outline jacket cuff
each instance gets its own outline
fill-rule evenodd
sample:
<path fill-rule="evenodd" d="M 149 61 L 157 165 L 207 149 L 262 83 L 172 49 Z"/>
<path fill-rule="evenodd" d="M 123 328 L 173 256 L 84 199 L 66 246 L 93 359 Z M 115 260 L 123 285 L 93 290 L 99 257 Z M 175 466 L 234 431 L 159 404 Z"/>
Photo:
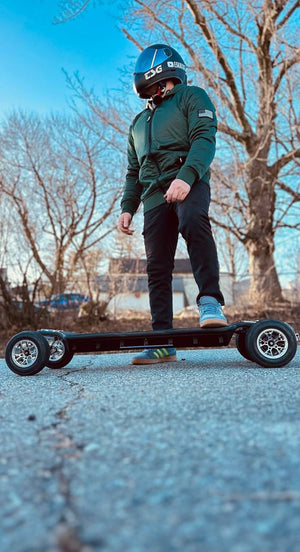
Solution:
<path fill-rule="evenodd" d="M 133 208 L 132 203 L 130 200 L 126 200 L 121 202 L 121 213 L 129 213 L 133 216 L 135 214 L 136 210 Z"/>
<path fill-rule="evenodd" d="M 183 166 L 179 171 L 176 177 L 176 178 L 180 179 L 184 181 L 191 186 L 193 185 L 198 176 L 194 169 L 191 169 L 193 168 Z"/>

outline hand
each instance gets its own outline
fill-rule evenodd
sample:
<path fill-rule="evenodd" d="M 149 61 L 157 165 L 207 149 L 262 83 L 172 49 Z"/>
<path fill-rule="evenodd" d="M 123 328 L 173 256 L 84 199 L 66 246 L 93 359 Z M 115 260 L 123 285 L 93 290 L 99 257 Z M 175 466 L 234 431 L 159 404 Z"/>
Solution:
<path fill-rule="evenodd" d="M 130 229 L 130 225 L 132 220 L 132 216 L 130 213 L 124 212 L 126 213 L 122 213 L 119 219 L 119 223 L 118 228 L 124 233 L 128 235 L 132 235 L 134 232 L 134 230 Z"/>
<path fill-rule="evenodd" d="M 168 203 L 175 202 L 182 202 L 187 196 L 191 189 L 190 185 L 188 184 L 184 181 L 180 179 L 176 179 L 174 180 L 173 180 L 170 186 L 164 196 Z"/>

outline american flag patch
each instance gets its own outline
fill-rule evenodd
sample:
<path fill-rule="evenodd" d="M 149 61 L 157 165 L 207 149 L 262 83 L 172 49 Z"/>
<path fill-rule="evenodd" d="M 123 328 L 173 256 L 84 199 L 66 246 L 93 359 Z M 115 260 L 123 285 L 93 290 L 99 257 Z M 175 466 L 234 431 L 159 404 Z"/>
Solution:
<path fill-rule="evenodd" d="M 201 117 L 207 117 L 213 119 L 214 116 L 212 111 L 207 109 L 199 109 L 198 112 L 198 116 Z"/>

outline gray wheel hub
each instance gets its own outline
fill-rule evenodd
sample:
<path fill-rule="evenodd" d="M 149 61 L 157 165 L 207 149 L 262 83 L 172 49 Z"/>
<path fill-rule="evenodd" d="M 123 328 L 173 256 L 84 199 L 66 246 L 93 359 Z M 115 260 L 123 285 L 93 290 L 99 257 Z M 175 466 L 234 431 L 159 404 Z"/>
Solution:
<path fill-rule="evenodd" d="M 20 367 L 28 367 L 32 366 L 37 359 L 38 355 L 38 349 L 35 343 L 30 340 L 21 340 L 16 342 L 12 350 L 12 359 L 15 364 Z"/>
<path fill-rule="evenodd" d="M 46 336 L 46 338 L 49 344 L 50 348 L 49 362 L 50 361 L 55 362 L 60 361 L 63 357 L 65 353 L 65 346 L 63 340 L 62 340 L 58 337 L 54 337 Z"/>
<path fill-rule="evenodd" d="M 277 329 L 273 328 L 269 328 L 264 330 L 258 335 L 257 340 L 257 347 L 260 354 L 266 358 L 271 359 L 278 359 L 285 355 L 288 350 L 288 340 L 284 333 Z"/>

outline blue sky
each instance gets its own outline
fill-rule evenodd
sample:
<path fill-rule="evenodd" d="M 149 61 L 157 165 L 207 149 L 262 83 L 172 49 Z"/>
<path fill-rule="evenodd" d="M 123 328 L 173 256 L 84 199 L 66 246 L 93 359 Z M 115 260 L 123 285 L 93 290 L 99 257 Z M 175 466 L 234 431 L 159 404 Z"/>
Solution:
<path fill-rule="evenodd" d="M 136 47 L 127 39 L 118 28 L 119 22 L 113 8 L 105 6 L 90 7 L 84 15 L 64 24 L 54 25 L 53 20 L 58 13 L 57 1 L 53 0 L 0 0 L 0 116 L 15 108 L 38 111 L 40 113 L 67 109 L 68 90 L 62 68 L 70 74 L 76 71 L 86 78 L 87 85 L 95 88 L 98 93 L 117 87 L 120 74 L 118 68 L 123 67 L 138 54 Z"/>

